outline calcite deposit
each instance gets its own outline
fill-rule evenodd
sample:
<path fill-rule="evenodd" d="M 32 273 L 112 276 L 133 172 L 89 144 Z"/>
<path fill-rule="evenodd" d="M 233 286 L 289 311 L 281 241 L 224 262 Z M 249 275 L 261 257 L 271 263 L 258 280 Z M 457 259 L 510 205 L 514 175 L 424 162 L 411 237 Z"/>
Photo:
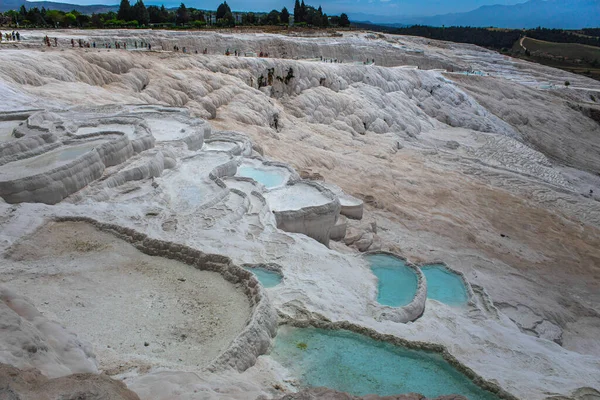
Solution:
<path fill-rule="evenodd" d="M 600 353 L 600 125 L 597 120 L 600 84 L 582 76 L 510 58 L 476 46 L 357 31 L 320 35 L 132 30 L 25 31 L 19 44 L 0 44 L 0 332 L 0 395 L 53 399 L 85 392 L 91 387 L 123 399 L 270 399 L 355 398 L 336 389 L 307 389 L 302 375 L 287 369 L 269 355 L 279 324 L 348 330 L 396 346 L 438 353 L 470 383 L 501 399 L 599 399 Z M 407 307 L 386 307 L 377 302 L 378 281 L 362 254 L 379 250 L 407 260 L 418 275 L 422 264 L 443 264 L 463 279 L 470 298 L 457 308 L 427 297 L 427 279 L 420 273 L 417 294 Z M 265 289 L 246 266 L 268 266 L 285 278 L 278 284 Z M 95 50 L 66 46 L 72 37 L 97 43 Z M 224 56 L 227 47 L 247 54 L 267 52 L 270 58 Z M 59 48 L 41 48 L 44 35 L 58 38 Z M 128 42 L 127 50 L 104 49 L 103 42 Z M 131 49 L 138 42 L 152 43 L 152 51 Z M 190 50 L 185 53 L 171 51 L 175 45 Z"/>

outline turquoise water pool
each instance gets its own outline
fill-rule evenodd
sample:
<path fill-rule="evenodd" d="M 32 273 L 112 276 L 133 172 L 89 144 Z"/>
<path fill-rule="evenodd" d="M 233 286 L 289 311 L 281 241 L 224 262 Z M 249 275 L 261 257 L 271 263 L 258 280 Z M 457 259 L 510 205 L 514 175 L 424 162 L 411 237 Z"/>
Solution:
<path fill-rule="evenodd" d="M 273 287 L 277 285 L 282 282 L 282 277 L 279 273 L 261 268 L 253 268 L 247 267 L 246 269 L 254 274 L 259 281 L 265 288 L 269 288 Z"/>
<path fill-rule="evenodd" d="M 251 178 L 268 188 L 272 188 L 283 184 L 285 179 L 284 175 L 275 171 L 261 170 L 253 167 L 247 166 L 242 166 L 238 168 L 238 174 L 239 176 Z"/>
<path fill-rule="evenodd" d="M 498 400 L 496 396 L 478 387 L 444 360 L 439 354 L 413 350 L 378 341 L 349 331 L 332 331 L 313 328 L 297 328 L 286 326 L 280 326 L 271 355 L 274 359 L 294 373 L 303 386 L 315 387 L 324 386 L 356 395 L 376 394 L 381 396 L 414 392 L 430 397 L 454 394 L 460 394 L 471 400 Z"/>
<path fill-rule="evenodd" d="M 434 299 L 452 306 L 459 306 L 467 304 L 469 297 L 465 284 L 459 275 L 450 271 L 441 265 L 429 265 L 420 267 L 426 278 L 427 284 L 427 294 L 428 298 Z"/>
<path fill-rule="evenodd" d="M 409 304 L 413 299 L 416 293 L 418 286 L 418 279 L 416 273 L 402 260 L 392 256 L 383 254 L 367 255 L 366 258 L 369 262 L 372 270 L 378 279 L 378 295 L 377 300 L 380 304 L 395 307 L 400 307 Z"/>

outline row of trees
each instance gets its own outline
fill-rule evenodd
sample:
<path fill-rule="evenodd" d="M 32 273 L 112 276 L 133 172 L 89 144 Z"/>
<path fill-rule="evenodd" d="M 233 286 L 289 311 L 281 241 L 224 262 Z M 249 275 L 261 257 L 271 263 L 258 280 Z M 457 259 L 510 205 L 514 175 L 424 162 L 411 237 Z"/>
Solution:
<path fill-rule="evenodd" d="M 206 13 L 202 10 L 186 7 L 183 3 L 176 9 L 166 9 L 163 5 L 159 7 L 153 5 L 146 7 L 143 0 L 136 0 L 133 4 L 128 0 L 121 0 L 118 12 L 96 13 L 89 16 L 75 10 L 67 12 L 34 7 L 27 9 L 23 5 L 18 11 L 12 10 L 0 15 L 0 24 L 3 16 L 4 23 L 18 23 L 22 26 L 32 26 L 41 27 L 45 26 L 62 27 L 92 27 L 96 28 L 117 27 L 156 26 L 201 27 L 212 21 L 215 25 L 225 27 L 237 25 L 289 25 L 291 15 L 285 6 L 281 11 L 273 10 L 268 13 L 254 13 L 250 12 L 239 15 L 237 21 L 227 2 L 220 4 L 215 13 Z M 326 27 L 331 25 L 344 27 L 351 25 L 346 15 L 328 17 L 322 11 L 321 6 L 317 9 L 304 3 L 300 3 L 296 0 L 295 15 L 295 23 L 301 25 L 309 25 L 319 27 Z"/>
<path fill-rule="evenodd" d="M 343 27 L 347 27 L 351 25 L 347 15 L 343 12 L 339 17 L 335 16 L 330 18 L 325 14 L 324 14 L 320 5 L 317 10 L 312 6 L 306 5 L 304 1 L 295 0 L 294 13 L 294 22 L 297 24 L 303 24 L 321 27 L 326 27 L 330 25 L 337 25 Z"/>
<path fill-rule="evenodd" d="M 67 12 L 56 10 L 48 10 L 43 7 L 41 9 L 34 7 L 27 10 L 23 4 L 18 11 L 14 10 L 10 10 L 0 15 L 0 22 L 5 24 L 18 23 L 22 26 L 50 26 L 57 27 L 80 26 L 84 26 L 90 23 L 91 17 L 75 10 Z"/>
<path fill-rule="evenodd" d="M 136 21 L 140 25 L 148 25 L 150 22 L 150 15 L 148 10 L 142 0 L 137 0 L 135 4 L 131 7 L 129 0 L 122 0 L 120 4 L 119 9 L 117 15 L 117 20 L 124 21 Z"/>

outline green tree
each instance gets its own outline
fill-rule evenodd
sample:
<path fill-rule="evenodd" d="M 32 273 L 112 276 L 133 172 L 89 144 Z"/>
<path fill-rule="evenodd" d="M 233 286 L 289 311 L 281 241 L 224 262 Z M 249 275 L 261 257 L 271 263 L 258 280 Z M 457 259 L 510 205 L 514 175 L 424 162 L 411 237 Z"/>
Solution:
<path fill-rule="evenodd" d="M 256 24 L 257 20 L 256 16 L 254 13 L 250 12 L 245 14 L 242 17 L 242 23 L 245 24 L 253 25 Z"/>
<path fill-rule="evenodd" d="M 300 7 L 300 11 L 302 18 L 302 22 L 309 22 L 307 19 L 307 7 L 305 4 L 304 0 L 302 0 L 301 3 Z"/>
<path fill-rule="evenodd" d="M 103 28 L 104 26 L 104 20 L 100 14 L 93 13 L 91 17 L 91 25 L 97 28 Z"/>
<path fill-rule="evenodd" d="M 289 12 L 286 7 L 283 7 L 279 16 L 282 23 L 288 24 L 289 22 Z"/>
<path fill-rule="evenodd" d="M 48 10 L 46 14 L 46 19 L 50 21 L 54 27 L 55 26 L 56 26 L 63 23 L 64 18 L 64 14 L 57 10 Z"/>
<path fill-rule="evenodd" d="M 190 21 L 190 16 L 188 11 L 184 3 L 181 3 L 179 8 L 177 9 L 176 14 L 176 24 L 186 24 Z"/>
<path fill-rule="evenodd" d="M 67 26 L 72 26 L 76 24 L 76 16 L 72 13 L 68 13 L 64 15 L 64 24 Z"/>
<path fill-rule="evenodd" d="M 189 10 L 190 16 L 190 20 L 196 22 L 205 22 L 205 18 L 204 13 L 200 10 L 194 8 L 190 8 Z"/>
<path fill-rule="evenodd" d="M 171 12 L 166 9 L 164 5 L 161 5 L 160 11 L 161 15 L 162 22 L 172 22 L 174 21 L 176 16 L 175 13 Z"/>
<path fill-rule="evenodd" d="M 233 26 L 235 25 L 235 21 L 231 11 L 227 11 L 221 20 L 222 27 L 223 26 Z"/>
<path fill-rule="evenodd" d="M 117 19 L 126 21 L 130 20 L 132 15 L 131 10 L 131 6 L 129 2 L 129 0 L 121 0 L 119 8 L 117 15 Z"/>
<path fill-rule="evenodd" d="M 322 8 L 323 7 L 319 6 L 315 17 L 313 23 L 313 24 L 318 26 L 321 27 L 323 26 L 323 15 Z"/>
<path fill-rule="evenodd" d="M 295 0 L 294 11 L 294 22 L 297 23 L 303 22 L 302 18 L 302 14 L 301 7 L 299 0 Z"/>
<path fill-rule="evenodd" d="M 149 22 L 152 23 L 157 23 L 164 22 L 160 19 L 161 15 L 160 10 L 158 6 L 151 5 L 147 7 L 147 10 L 149 14 Z"/>
<path fill-rule="evenodd" d="M 46 23 L 41 12 L 40 11 L 37 7 L 32 7 L 34 8 L 30 8 L 27 12 L 26 20 L 27 20 L 36 25 L 46 25 Z"/>
<path fill-rule="evenodd" d="M 76 22 L 77 26 L 82 27 L 88 26 L 90 24 L 91 20 L 90 16 L 83 14 L 79 13 L 75 15 L 76 17 Z"/>
<path fill-rule="evenodd" d="M 347 14 L 343 13 L 341 15 L 340 13 L 339 26 L 342 27 L 348 27 L 350 26 L 350 22 L 348 17 Z"/>
<path fill-rule="evenodd" d="M 280 13 L 276 10 L 273 10 L 267 15 L 266 19 L 266 23 L 270 25 L 275 25 L 279 24 L 280 19 L 279 14 Z"/>
<path fill-rule="evenodd" d="M 147 9 L 149 16 L 149 23 L 160 23 L 173 22 L 176 16 L 171 16 L 168 10 L 167 11 L 163 4 L 160 8 L 157 6 L 152 5 L 147 7 Z"/>
<path fill-rule="evenodd" d="M 137 0 L 133 7 L 132 6 L 131 13 L 132 19 L 137 20 L 140 25 L 147 25 L 149 22 L 149 13 L 145 5 L 142 0 Z"/>
<path fill-rule="evenodd" d="M 231 10 L 229 6 L 225 0 L 225 2 L 220 4 L 217 9 L 216 16 L 216 18 L 217 20 L 226 18 L 225 17 L 227 12 L 231 13 Z"/>

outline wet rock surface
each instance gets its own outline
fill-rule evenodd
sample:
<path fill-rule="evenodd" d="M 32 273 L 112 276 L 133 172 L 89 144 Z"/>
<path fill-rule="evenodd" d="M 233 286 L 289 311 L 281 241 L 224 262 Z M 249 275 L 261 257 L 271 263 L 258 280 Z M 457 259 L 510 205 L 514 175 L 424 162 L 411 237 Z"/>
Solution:
<path fill-rule="evenodd" d="M 310 388 L 299 391 L 298 393 L 290 394 L 281 397 L 277 400 L 468 400 L 463 396 L 454 395 L 435 397 L 437 398 L 427 398 L 419 394 L 412 393 L 387 396 L 370 395 L 362 396 L 354 396 L 347 393 L 325 388 Z"/>

